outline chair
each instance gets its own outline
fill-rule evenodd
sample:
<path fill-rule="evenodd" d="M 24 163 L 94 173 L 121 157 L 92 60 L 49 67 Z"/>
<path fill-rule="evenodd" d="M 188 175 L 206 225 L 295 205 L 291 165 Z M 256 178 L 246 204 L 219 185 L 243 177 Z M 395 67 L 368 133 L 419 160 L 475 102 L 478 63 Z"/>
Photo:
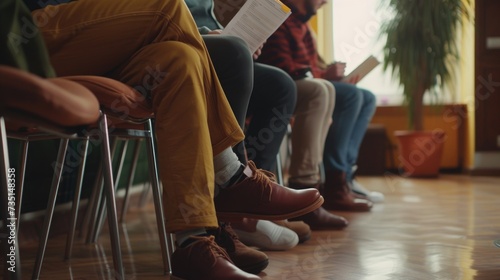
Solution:
<path fill-rule="evenodd" d="M 2 243 L 2 254 L 6 256 L 13 252 L 16 256 L 8 258 L 15 260 L 12 263 L 4 266 L 4 279 L 21 279 L 20 260 L 19 250 L 17 239 L 18 221 L 21 210 L 22 196 L 22 191 L 24 180 L 24 173 L 29 141 L 47 139 L 60 139 L 59 151 L 50 194 L 50 201 L 47 206 L 47 213 L 53 212 L 66 152 L 69 140 L 83 137 L 82 128 L 98 120 L 99 114 L 99 103 L 93 94 L 85 88 L 75 83 L 61 78 L 45 79 L 8 66 L 0 66 L 0 126 L 1 188 L 2 207 L 0 211 L 0 218 L 3 222 L 2 233 L 6 236 L 13 236 L 13 242 L 7 242 L 6 238 Z M 8 151 L 7 137 L 17 138 L 23 141 L 23 151 L 20 172 L 16 174 L 15 169 L 10 167 Z M 39 255 L 43 256 L 48 235 L 43 235 L 40 239 Z M 44 228 L 50 227 L 51 216 L 47 215 L 44 221 Z M 7 221 L 16 223 L 12 226 L 7 228 Z"/>
<path fill-rule="evenodd" d="M 37 117 L 42 117 L 55 111 L 52 121 L 60 121 L 54 124 L 42 125 L 35 121 L 33 125 L 43 131 L 47 131 L 63 139 L 59 153 L 57 167 L 63 167 L 64 157 L 69 139 L 83 139 L 85 143 L 79 172 L 72 210 L 72 219 L 67 243 L 66 258 L 70 258 L 76 223 L 83 176 L 83 169 L 85 165 L 85 154 L 90 142 L 100 141 L 102 154 L 101 169 L 104 180 L 104 188 L 98 188 L 104 191 L 113 256 L 114 268 L 118 279 L 124 278 L 115 196 L 115 185 L 113 181 L 110 150 L 109 132 L 112 131 L 113 135 L 121 133 L 129 137 L 147 137 L 150 152 L 150 162 L 152 178 L 156 178 L 156 184 L 154 189 L 155 205 L 165 271 L 169 271 L 169 258 L 159 186 L 154 149 L 154 140 L 152 128 L 151 110 L 137 110 L 137 106 L 147 104 L 138 100 L 139 95 L 131 88 L 119 82 L 107 78 L 87 76 L 57 78 L 82 90 L 92 97 L 99 120 L 87 121 L 80 124 L 75 128 L 76 132 L 70 134 L 67 127 L 58 127 L 74 119 L 65 115 L 58 107 L 35 111 Z M 62 168 L 54 175 L 48 206 L 38 253 L 32 278 L 37 279 L 39 278 L 57 195 Z M 140 130 L 127 128 L 123 131 L 108 123 L 108 115 L 122 119 L 129 123 L 142 123 L 147 129 Z M 9 111 L 12 107 L 16 109 L 24 104 L 18 98 L 10 98 L 11 104 L 2 105 L 2 115 L 17 120 L 22 116 Z M 8 173 L 9 169 L 5 133 L 2 133 L 2 154 L 3 161 L 2 174 Z M 131 110 L 132 114 L 124 116 L 122 111 L 113 110 L 116 101 L 125 101 Z M 46 81 L 35 76 L 18 71 L 7 69 L 14 72 L 13 75 L 20 75 L 22 79 L 33 79 L 44 86 Z M 2 92 L 19 90 L 15 84 L 4 85 L 2 79 Z M 77 114 L 85 111 L 78 107 L 71 107 L 72 103 L 68 103 L 68 110 Z M 5 188 L 2 188 L 2 199 L 7 200 L 7 182 L 5 178 Z M 52 97 L 52 88 L 46 89 L 41 86 L 44 92 Z M 7 212 L 2 210 L 2 217 L 7 218 Z M 13 277 L 18 280 L 19 275 Z M 29 100 L 23 97 L 22 101 Z M 20 81 L 17 85 L 23 85 Z M 61 116 L 65 117 L 60 120 Z"/>
<path fill-rule="evenodd" d="M 139 141 L 145 138 L 147 147 L 150 175 L 152 186 L 154 203 L 165 274 L 170 273 L 170 261 L 169 257 L 172 250 L 172 239 L 166 233 L 159 178 L 157 166 L 155 140 L 153 126 L 154 117 L 152 112 L 152 108 L 147 99 L 136 90 L 122 83 L 104 77 L 86 76 L 65 77 L 84 86 L 94 93 L 99 101 L 103 115 L 103 121 L 111 120 L 113 122 L 105 124 L 101 122 L 101 128 L 107 127 L 110 136 L 115 137 L 114 143 L 117 139 L 134 140 Z M 99 234 L 104 218 L 105 206 L 99 198 L 99 188 L 95 188 L 88 206 L 91 211 L 90 217 L 88 242 L 95 242 Z M 110 154 L 105 160 L 106 168 L 103 168 L 105 180 L 111 182 L 116 190 L 116 182 L 113 182 L 113 173 L 111 168 L 112 158 Z M 67 250 L 72 247 L 72 241 L 77 217 L 72 217 L 72 229 L 69 235 Z M 116 179 L 120 176 L 125 148 L 120 154 L 120 165 Z M 70 259 L 71 248 L 65 258 Z M 140 150 L 136 149 L 136 158 Z M 136 147 L 138 148 L 138 141 Z"/>

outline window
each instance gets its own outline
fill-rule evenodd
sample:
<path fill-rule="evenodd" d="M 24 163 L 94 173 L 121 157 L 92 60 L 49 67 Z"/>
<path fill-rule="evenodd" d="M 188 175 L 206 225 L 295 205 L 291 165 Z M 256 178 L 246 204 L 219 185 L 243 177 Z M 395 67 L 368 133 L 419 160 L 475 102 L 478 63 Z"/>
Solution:
<path fill-rule="evenodd" d="M 347 62 L 346 74 L 356 67 L 369 55 L 373 55 L 383 62 L 382 48 L 385 40 L 379 37 L 380 28 L 384 19 L 391 17 L 390 11 L 378 8 L 384 0 L 332 0 L 331 4 L 325 5 L 324 9 L 330 9 L 323 12 L 324 17 L 330 16 L 333 30 L 328 30 L 327 26 L 324 31 L 333 33 L 333 57 L 338 61 Z M 389 105 L 401 105 L 403 100 L 402 91 L 396 79 L 392 77 L 390 70 L 384 72 L 382 63 L 357 84 L 358 86 L 371 90 L 377 97 L 378 106 Z M 470 88 L 470 80 L 473 74 L 467 69 L 474 66 L 468 66 L 473 60 L 473 33 L 468 32 L 472 25 L 468 25 L 464 32 L 459 29 L 459 48 L 465 64 L 456 66 L 456 78 L 453 92 L 460 92 L 464 86 L 468 89 Z M 451 93 L 449 89 L 444 89 L 440 102 L 449 103 L 455 103 L 458 96 Z M 431 95 L 425 95 L 424 103 L 434 103 Z M 462 41 L 462 35 L 472 39 Z M 463 100 L 463 96 L 457 100 Z"/>
<path fill-rule="evenodd" d="M 346 74 L 350 72 L 366 58 L 370 55 L 374 55 L 382 62 L 382 47 L 384 40 L 379 38 L 379 30 L 383 18 L 389 16 L 377 8 L 381 0 L 332 0 L 332 4 L 324 8 L 332 8 L 333 30 L 333 55 L 336 61 L 342 61 L 347 63 L 346 70 Z M 401 104 L 402 100 L 401 90 L 396 80 L 392 78 L 390 71 L 383 71 L 382 63 L 358 83 L 358 86 L 371 90 L 377 97 L 377 101 L 379 105 L 397 105 Z"/>

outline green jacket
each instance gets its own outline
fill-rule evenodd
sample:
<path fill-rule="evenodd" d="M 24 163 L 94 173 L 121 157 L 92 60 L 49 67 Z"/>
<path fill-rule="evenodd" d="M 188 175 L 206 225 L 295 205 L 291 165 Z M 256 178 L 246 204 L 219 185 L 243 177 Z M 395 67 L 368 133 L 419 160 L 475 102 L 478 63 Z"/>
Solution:
<path fill-rule="evenodd" d="M 49 56 L 43 39 L 37 27 L 34 23 L 29 10 L 21 0 L 0 0 L 0 64 L 12 66 L 38 75 L 44 77 L 55 77 L 55 72 L 50 63 Z"/>

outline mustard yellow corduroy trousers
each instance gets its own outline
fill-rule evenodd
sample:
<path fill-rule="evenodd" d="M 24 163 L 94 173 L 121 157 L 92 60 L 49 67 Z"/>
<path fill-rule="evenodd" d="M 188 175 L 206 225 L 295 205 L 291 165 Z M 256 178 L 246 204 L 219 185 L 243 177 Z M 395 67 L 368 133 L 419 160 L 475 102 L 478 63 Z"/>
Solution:
<path fill-rule="evenodd" d="M 202 227 L 218 227 L 213 200 L 214 190 L 214 177 L 213 156 L 241 141 L 244 137 L 221 88 L 203 41 L 183 0 L 80 0 L 34 11 L 32 15 L 42 33 L 49 51 L 52 63 L 58 76 L 73 75 L 102 75 L 117 79 L 131 86 L 149 89 L 155 113 L 159 168 L 164 190 L 164 208 L 169 232 Z"/>

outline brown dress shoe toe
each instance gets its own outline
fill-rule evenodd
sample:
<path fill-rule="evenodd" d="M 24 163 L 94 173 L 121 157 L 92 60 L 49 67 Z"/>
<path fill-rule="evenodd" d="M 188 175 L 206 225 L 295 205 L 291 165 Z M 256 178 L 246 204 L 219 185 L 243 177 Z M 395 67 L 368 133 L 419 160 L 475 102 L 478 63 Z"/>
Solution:
<path fill-rule="evenodd" d="M 348 221 L 344 218 L 340 216 L 335 215 L 329 212 L 322 207 L 321 207 L 316 210 L 305 215 L 298 217 L 290 219 L 293 220 L 299 220 L 304 222 L 309 225 L 312 230 L 319 230 L 338 229 L 342 229 L 348 226 Z"/>
<path fill-rule="evenodd" d="M 295 190 L 279 185 L 270 178 L 269 172 L 258 169 L 252 161 L 249 161 L 247 166 L 244 171 L 244 179 L 229 187 L 221 189 L 217 196 L 214 198 L 217 214 L 220 220 L 227 221 L 237 220 L 243 217 L 266 220 L 281 220 L 303 215 L 316 209 L 322 205 L 324 200 L 317 189 L 312 189 Z"/>
<path fill-rule="evenodd" d="M 196 280 L 204 279 L 205 280 L 229 280 L 262 279 L 255 275 L 244 272 L 234 265 L 227 254 L 225 250 L 218 246 L 215 242 L 213 236 L 209 237 L 198 237 L 194 236 L 190 238 L 198 239 L 186 247 L 181 247 L 176 249 L 171 258 L 172 272 L 171 279 Z"/>

